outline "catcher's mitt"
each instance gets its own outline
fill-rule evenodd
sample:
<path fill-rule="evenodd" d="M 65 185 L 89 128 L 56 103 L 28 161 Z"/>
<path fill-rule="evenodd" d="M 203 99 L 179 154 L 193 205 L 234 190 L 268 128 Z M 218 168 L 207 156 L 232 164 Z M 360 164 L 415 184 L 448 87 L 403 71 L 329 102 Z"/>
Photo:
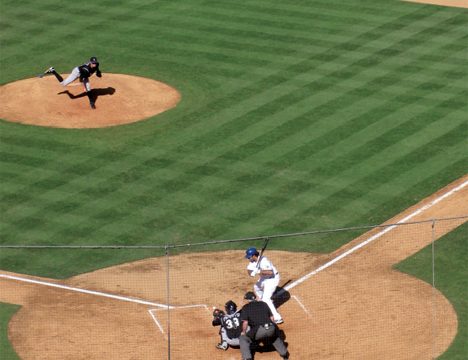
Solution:
<path fill-rule="evenodd" d="M 214 309 L 212 314 L 214 318 L 219 318 L 226 314 L 225 313 L 223 310 L 215 308 L 216 309 Z"/>

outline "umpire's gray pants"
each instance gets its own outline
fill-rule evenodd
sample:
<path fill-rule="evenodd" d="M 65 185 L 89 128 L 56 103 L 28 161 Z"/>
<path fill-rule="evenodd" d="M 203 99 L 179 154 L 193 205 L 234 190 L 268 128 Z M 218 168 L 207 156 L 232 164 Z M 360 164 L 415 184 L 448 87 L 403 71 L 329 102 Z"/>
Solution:
<path fill-rule="evenodd" d="M 282 356 L 287 356 L 287 349 L 282 339 L 278 335 L 277 337 L 276 328 L 273 324 L 267 327 L 263 326 L 259 327 L 256 333 L 255 338 L 256 341 L 270 341 L 274 340 L 272 344 L 278 353 Z M 239 339 L 241 353 L 244 360 L 248 359 L 252 359 L 252 355 L 250 347 L 253 340 L 249 337 L 245 335 L 241 335 Z"/>

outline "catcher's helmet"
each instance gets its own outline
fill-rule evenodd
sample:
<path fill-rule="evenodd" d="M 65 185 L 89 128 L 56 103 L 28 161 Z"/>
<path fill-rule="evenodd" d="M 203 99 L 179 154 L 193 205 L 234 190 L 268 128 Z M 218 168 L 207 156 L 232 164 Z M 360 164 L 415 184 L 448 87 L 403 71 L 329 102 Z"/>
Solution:
<path fill-rule="evenodd" d="M 225 307 L 226 313 L 230 315 L 235 313 L 237 310 L 237 306 L 232 300 L 228 300 L 230 301 L 226 302 Z"/>
<path fill-rule="evenodd" d="M 256 248 L 255 247 L 251 247 L 247 249 L 246 252 L 245 258 L 249 259 L 253 256 L 255 255 L 258 256 L 259 254 Z"/>

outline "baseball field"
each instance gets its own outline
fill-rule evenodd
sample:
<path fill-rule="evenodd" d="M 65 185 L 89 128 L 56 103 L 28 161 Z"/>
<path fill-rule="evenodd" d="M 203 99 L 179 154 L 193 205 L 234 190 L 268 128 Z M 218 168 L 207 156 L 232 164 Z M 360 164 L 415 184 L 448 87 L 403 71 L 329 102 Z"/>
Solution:
<path fill-rule="evenodd" d="M 454 0 L 451 7 L 389 0 L 294 0 L 272 1 L 186 0 L 22 1 L 0 0 L 0 174 L 1 178 L 0 267 L 0 346 L 2 359 L 168 359 L 241 359 L 238 349 L 216 350 L 217 328 L 211 327 L 210 306 L 221 306 L 231 297 L 241 306 L 243 293 L 253 285 L 245 273 L 244 249 L 261 245 L 265 236 L 271 239 L 266 255 L 278 266 L 289 299 L 279 308 L 285 319 L 283 330 L 293 359 L 466 359 L 468 330 L 467 257 L 468 175 L 468 91 L 467 42 L 468 4 Z M 52 75 L 36 77 L 51 66 L 66 75 L 94 55 L 99 59 L 103 78 L 89 78 L 97 97 L 96 109 L 91 109 L 79 81 L 64 89 Z M 274 352 L 257 353 L 256 360 L 275 358 Z"/>

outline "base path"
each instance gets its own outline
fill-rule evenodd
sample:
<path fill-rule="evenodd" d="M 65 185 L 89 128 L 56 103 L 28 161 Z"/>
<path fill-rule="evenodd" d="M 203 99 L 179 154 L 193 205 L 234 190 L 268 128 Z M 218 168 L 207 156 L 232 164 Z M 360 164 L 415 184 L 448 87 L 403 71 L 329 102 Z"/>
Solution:
<path fill-rule="evenodd" d="M 78 80 L 66 87 L 61 86 L 53 75 L 49 75 L 43 78 L 34 78 L 17 81 L 0 87 L 0 118 L 9 121 L 32 125 L 63 128 L 98 128 L 126 124 L 143 120 L 161 113 L 175 107 L 180 100 L 180 93 L 171 86 L 151 79 L 121 74 L 104 73 L 102 78 L 91 77 L 90 82 L 94 93 L 97 97 L 95 110 L 90 108 L 89 101 L 83 86 Z"/>
<path fill-rule="evenodd" d="M 167 359 L 168 341 L 167 325 L 170 320 L 171 359 L 240 360 L 240 350 L 219 351 L 214 347 L 218 341 L 217 328 L 211 326 L 211 306 L 221 307 L 230 298 L 241 307 L 243 294 L 252 288 L 253 279 L 246 275 L 243 250 L 212 253 L 193 253 L 174 256 L 169 259 L 171 280 L 171 310 L 167 312 L 166 274 L 167 258 L 152 258 L 102 269 L 63 280 L 47 279 L 0 271 L 0 301 L 22 305 L 9 324 L 8 336 L 16 352 L 23 360 L 85 359 L 160 360 Z M 467 218 L 440 222 L 433 228 L 431 222 L 397 227 L 385 232 L 380 228 L 372 230 L 332 253 L 323 255 L 268 250 L 268 256 L 281 271 L 282 284 L 291 279 L 290 298 L 279 309 L 286 322 L 281 327 L 285 332 L 292 359 L 429 359 L 445 352 L 457 333 L 457 316 L 451 304 L 437 289 L 422 281 L 394 270 L 392 266 L 423 248 L 463 223 Z M 390 225 L 411 217 L 411 222 L 468 215 L 468 177 L 464 177 L 389 220 Z M 266 352 L 256 354 L 255 360 L 277 359 L 277 354 Z M 315 271 L 345 253 L 349 254 L 321 271 Z M 348 251 L 363 243 L 367 244 L 352 252 Z M 303 282 L 295 281 L 313 273 Z"/>

